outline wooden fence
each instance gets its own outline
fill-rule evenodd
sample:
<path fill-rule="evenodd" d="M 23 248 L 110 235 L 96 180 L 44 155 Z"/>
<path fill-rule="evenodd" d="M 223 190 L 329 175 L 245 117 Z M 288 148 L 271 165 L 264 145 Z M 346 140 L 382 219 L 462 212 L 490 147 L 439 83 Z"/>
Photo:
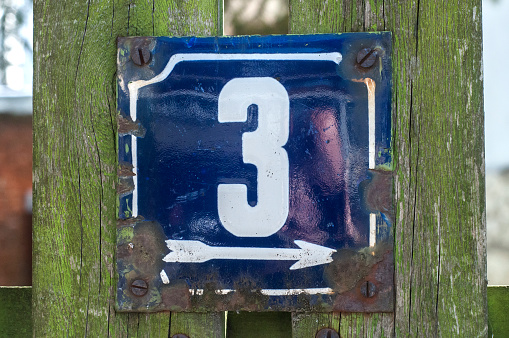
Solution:
<path fill-rule="evenodd" d="M 31 287 L 0 287 L 0 337 L 29 337 L 32 332 L 31 309 L 32 292 Z M 246 313 L 234 313 L 227 316 L 226 333 L 228 338 L 243 337 L 257 337 L 286 338 L 291 335 L 290 313 L 266 313 L 262 314 Z M 509 286 L 504 286 L 488 287 L 488 337 L 505 338 L 509 330 L 509 320 L 507 316 L 509 312 Z M 312 329 L 318 330 L 330 323 L 314 323 L 309 330 L 310 337 L 314 337 Z"/>
<path fill-rule="evenodd" d="M 167 0 L 61 1 L 39 0 L 34 2 L 34 165 L 33 324 L 34 336 L 139 336 L 168 337 L 181 332 L 193 337 L 225 337 L 226 327 L 232 337 L 313 337 L 321 327 L 334 327 L 342 337 L 421 336 L 486 336 L 488 332 L 487 307 L 483 102 L 481 31 L 481 0 L 430 1 L 360 0 L 290 0 L 290 32 L 297 34 L 384 30 L 393 32 L 393 142 L 395 170 L 394 203 L 396 214 L 394 237 L 396 307 L 394 313 L 359 314 L 355 313 L 229 313 L 226 322 L 224 313 L 160 313 L 154 314 L 116 313 L 113 306 L 116 284 L 115 261 L 116 214 L 116 100 L 115 93 L 116 37 L 121 36 L 216 35 L 222 32 L 222 0 Z"/>

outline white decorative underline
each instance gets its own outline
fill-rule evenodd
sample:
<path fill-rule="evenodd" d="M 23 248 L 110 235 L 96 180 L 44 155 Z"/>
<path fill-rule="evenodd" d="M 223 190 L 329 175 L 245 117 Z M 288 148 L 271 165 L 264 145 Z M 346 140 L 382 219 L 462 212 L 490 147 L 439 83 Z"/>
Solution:
<path fill-rule="evenodd" d="M 375 122 L 376 124 L 375 96 L 376 84 L 374 80 L 370 78 L 365 78 L 360 80 L 353 80 L 356 82 L 363 82 L 366 86 L 368 94 L 368 150 L 369 154 L 368 158 L 369 164 L 368 169 L 375 169 L 376 165 L 376 135 Z M 373 248 L 376 244 L 377 227 L 376 224 L 377 218 L 377 214 L 373 213 L 370 213 L 369 222 L 369 246 Z"/>
<path fill-rule="evenodd" d="M 259 292 L 264 295 L 269 296 L 291 296 L 303 294 L 308 294 L 312 295 L 319 294 L 335 294 L 334 290 L 330 288 L 303 288 L 301 289 L 269 289 L 253 290 L 253 292 Z M 225 295 L 232 292 L 237 291 L 233 289 L 220 289 L 214 291 L 215 294 L 220 295 Z M 200 296 L 204 294 L 204 289 L 189 289 L 189 291 L 193 296 L 195 295 Z"/>

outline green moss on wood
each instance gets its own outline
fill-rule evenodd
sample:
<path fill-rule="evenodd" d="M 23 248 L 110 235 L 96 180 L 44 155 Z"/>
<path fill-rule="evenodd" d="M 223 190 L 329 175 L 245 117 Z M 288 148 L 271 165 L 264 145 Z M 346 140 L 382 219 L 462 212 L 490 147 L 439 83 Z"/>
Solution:
<path fill-rule="evenodd" d="M 0 337 L 28 337 L 32 335 L 32 316 L 31 312 L 32 304 L 32 287 L 0 287 Z"/>
<path fill-rule="evenodd" d="M 226 333 L 225 326 L 226 325 L 225 312 L 219 313 L 211 313 L 207 314 L 193 313 L 172 313 L 172 320 L 169 335 L 170 337 L 178 333 L 186 334 L 189 337 L 201 337 L 220 338 L 224 338 Z"/>
<path fill-rule="evenodd" d="M 116 287 L 115 254 L 116 228 L 116 193 L 115 188 L 117 165 L 116 136 L 116 40 L 118 36 L 139 35 L 213 35 L 217 32 L 218 5 L 216 0 L 163 1 L 54 1 L 44 0 L 34 2 L 34 172 L 34 278 L 33 283 L 34 321 L 34 336 L 84 336 L 101 337 L 133 336 L 168 337 L 171 314 L 165 313 L 151 315 L 116 313 L 114 306 Z M 222 328 L 204 324 L 207 318 L 217 316 L 205 314 L 194 326 L 202 325 L 202 338 Z M 184 314 L 171 319 L 171 325 L 178 325 L 180 318 L 191 324 Z"/>
<path fill-rule="evenodd" d="M 339 332 L 342 313 L 292 313 L 292 326 L 293 338 L 303 338 L 314 337 L 319 330 L 326 328 L 330 328 L 335 330 Z"/>
<path fill-rule="evenodd" d="M 495 286 L 493 287 L 488 287 L 488 294 L 489 332 L 488 336 L 498 338 L 506 337 L 509 332 L 509 286 Z"/>
<path fill-rule="evenodd" d="M 316 33 L 385 30 L 393 31 L 393 119 L 396 222 L 395 226 L 396 310 L 394 314 L 294 315 L 293 332 L 296 337 L 306 337 L 322 324 L 338 325 L 342 336 L 478 336 L 487 334 L 486 302 L 483 116 L 481 62 L 481 4 L 479 0 L 433 2 L 384 0 L 352 1 L 290 0 L 290 27 L 292 33 Z M 187 329 L 204 337 L 222 335 L 224 324 L 221 314 L 117 314 L 113 308 L 116 283 L 115 267 L 116 139 L 115 54 L 117 36 L 138 35 L 211 35 L 217 32 L 218 2 L 210 0 L 171 1 L 131 1 L 87 2 L 43 0 L 34 2 L 34 234 L 33 324 L 35 336 L 167 336 L 173 330 Z"/>
<path fill-rule="evenodd" d="M 353 1 L 290 0 L 290 30 L 292 34 L 385 30 L 393 32 L 393 141 L 395 181 L 394 205 L 396 213 L 394 258 L 395 262 L 396 310 L 391 320 L 384 321 L 384 331 L 374 335 L 419 336 L 478 336 L 487 334 L 484 169 L 484 146 L 481 47 L 481 0 L 431 2 L 383 0 Z M 341 332 L 348 336 L 365 336 L 381 323 L 373 320 L 379 314 L 352 316 L 348 325 L 341 319 Z"/>

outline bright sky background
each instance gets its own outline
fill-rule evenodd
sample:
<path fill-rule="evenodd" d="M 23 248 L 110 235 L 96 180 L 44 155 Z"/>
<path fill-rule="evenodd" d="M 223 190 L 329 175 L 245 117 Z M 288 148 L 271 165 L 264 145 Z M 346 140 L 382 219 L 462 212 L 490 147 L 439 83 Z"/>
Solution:
<path fill-rule="evenodd" d="M 494 1 L 490 0 L 483 0 L 483 46 L 484 52 L 483 56 L 484 72 L 485 118 L 486 166 L 487 170 L 509 168 L 509 106 L 506 100 L 509 96 L 506 86 L 508 84 L 509 72 L 509 0 Z"/>
<path fill-rule="evenodd" d="M 5 42 L 9 49 L 10 50 L 5 51 L 5 56 L 10 64 L 6 70 L 6 74 L 7 88 L 0 88 L 0 96 L 3 92 L 7 91 L 11 94 L 22 96 L 28 95 L 28 96 L 32 95 L 32 83 L 33 69 L 32 55 L 26 52 L 22 44 L 15 37 L 8 37 Z M 29 1 L 25 0 L 11 0 L 5 2 L 9 2 L 16 8 L 25 8 L 28 10 L 26 14 L 25 21 L 20 31 L 20 35 L 33 47 L 33 13 Z M 0 8 L 0 12 L 4 9 Z"/>

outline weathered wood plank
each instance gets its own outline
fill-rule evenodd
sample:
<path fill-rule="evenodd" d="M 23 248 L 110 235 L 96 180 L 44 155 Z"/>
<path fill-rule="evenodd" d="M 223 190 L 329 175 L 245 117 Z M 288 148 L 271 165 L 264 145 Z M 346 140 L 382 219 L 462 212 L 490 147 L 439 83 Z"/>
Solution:
<path fill-rule="evenodd" d="M 390 313 L 377 313 L 373 314 L 353 313 L 343 313 L 338 312 L 334 313 L 294 313 L 292 316 L 293 334 L 293 338 L 301 338 L 314 337 L 318 331 L 324 328 L 331 328 L 337 331 L 341 337 L 391 337 L 393 334 L 394 316 Z"/>
<path fill-rule="evenodd" d="M 418 0 L 410 1 L 302 1 L 290 0 L 290 33 L 314 33 L 385 30 L 393 32 L 393 140 L 395 176 L 395 265 L 396 307 L 393 320 L 387 320 L 383 326 L 384 332 L 393 332 L 398 336 L 482 336 L 487 334 L 486 305 L 486 284 L 483 106 L 482 88 L 481 39 L 481 2 L 477 0 L 427 2 Z M 345 328 L 345 321 L 341 320 L 341 332 L 355 332 L 354 326 L 370 331 L 378 321 L 372 320 L 375 315 L 358 316 Z"/>
<path fill-rule="evenodd" d="M 488 311 L 489 315 L 488 319 L 489 323 L 489 332 L 488 336 L 497 338 L 507 336 L 509 329 L 509 286 L 495 286 L 491 287 L 488 287 Z"/>
<path fill-rule="evenodd" d="M 32 287 L 19 287 L 13 286 L 5 287 L 1 286 L 0 289 L 0 337 L 29 337 L 32 332 L 32 317 L 31 315 Z"/>
<path fill-rule="evenodd" d="M 185 334 L 189 337 L 203 337 L 218 338 L 225 337 L 226 329 L 225 327 L 226 323 L 225 312 L 217 313 L 210 313 L 206 314 L 200 313 L 171 313 L 171 320 L 170 337 L 178 333 Z"/>
<path fill-rule="evenodd" d="M 34 172 L 34 261 L 33 298 L 34 336 L 141 336 L 168 337 L 171 314 L 165 313 L 148 315 L 115 313 L 114 304 L 116 285 L 115 257 L 116 217 L 116 100 L 115 96 L 116 36 L 139 35 L 208 35 L 217 33 L 218 5 L 217 0 L 163 1 L 40 1 L 34 1 Z M 194 326 L 202 325 L 206 330 L 203 336 L 212 336 L 217 327 L 203 323 L 222 315 L 206 313 Z M 181 319 L 190 324 L 194 317 L 179 316 L 170 323 L 176 326 Z"/>
<path fill-rule="evenodd" d="M 393 337 L 394 316 L 390 313 L 375 313 L 371 314 L 355 313 L 349 313 L 347 314 L 341 314 L 340 331 L 339 330 L 340 337 L 346 338 L 367 337 Z"/>
<path fill-rule="evenodd" d="M 341 317 L 341 313 L 292 313 L 292 333 L 293 338 L 303 338 L 314 337 L 319 330 L 326 328 L 331 328 L 339 332 Z"/>
<path fill-rule="evenodd" d="M 394 138 L 396 176 L 395 197 L 398 218 L 395 231 L 397 309 L 391 320 L 390 315 L 341 315 L 341 332 L 374 332 L 375 337 L 394 328 L 396 335 L 486 335 L 486 307 L 482 90 L 480 44 L 480 1 L 425 2 L 368 1 L 332 3 L 314 0 L 291 4 L 291 29 L 293 33 L 355 31 L 387 29 L 394 33 Z M 113 303 L 115 285 L 114 258 L 115 236 L 115 176 L 116 166 L 115 143 L 115 38 L 119 35 L 211 34 L 215 32 L 218 4 L 214 1 L 195 1 L 183 2 L 63 2 L 35 1 L 34 158 L 34 325 L 36 336 L 69 334 L 158 336 L 167 333 L 171 315 L 114 314 Z"/>

